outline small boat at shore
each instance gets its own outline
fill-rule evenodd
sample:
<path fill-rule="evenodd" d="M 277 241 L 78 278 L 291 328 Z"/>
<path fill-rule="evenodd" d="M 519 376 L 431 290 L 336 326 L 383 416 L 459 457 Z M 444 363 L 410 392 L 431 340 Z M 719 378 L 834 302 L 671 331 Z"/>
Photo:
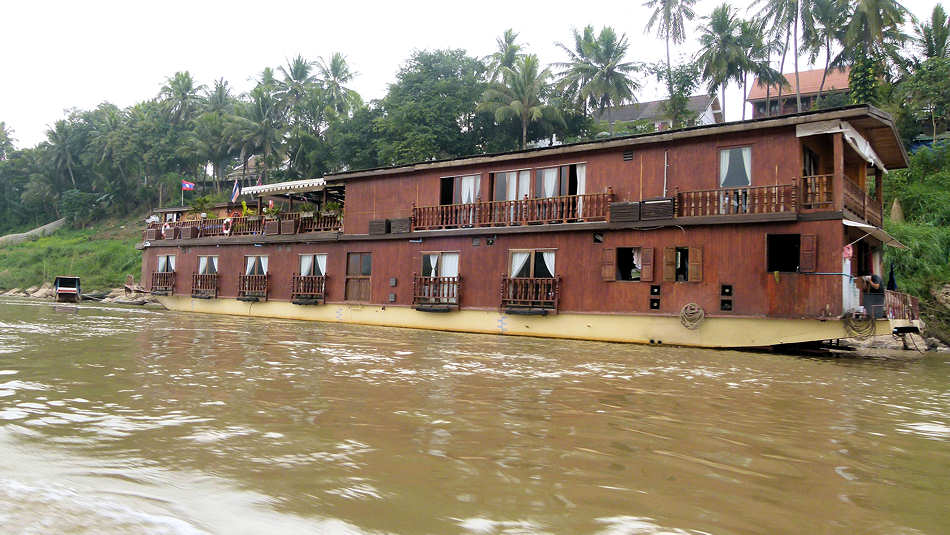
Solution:
<path fill-rule="evenodd" d="M 82 299 L 81 294 L 81 289 L 80 278 L 75 276 L 56 276 L 53 287 L 55 297 L 57 302 L 78 302 Z"/>

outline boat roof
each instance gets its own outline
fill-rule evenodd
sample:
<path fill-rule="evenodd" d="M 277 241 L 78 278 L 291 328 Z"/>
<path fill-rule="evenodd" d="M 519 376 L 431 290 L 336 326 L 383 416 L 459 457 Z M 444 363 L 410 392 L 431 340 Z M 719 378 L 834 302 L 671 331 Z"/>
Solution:
<path fill-rule="evenodd" d="M 664 143 L 739 132 L 791 126 L 813 122 L 839 119 L 847 121 L 865 135 L 888 169 L 907 168 L 908 156 L 890 114 L 869 105 L 854 105 L 824 110 L 811 111 L 772 117 L 761 117 L 747 120 L 696 126 L 674 130 L 669 130 L 554 146 L 423 162 L 330 174 L 323 177 L 328 184 L 343 181 L 402 174 L 444 168 L 521 160 L 533 158 L 658 143 Z"/>

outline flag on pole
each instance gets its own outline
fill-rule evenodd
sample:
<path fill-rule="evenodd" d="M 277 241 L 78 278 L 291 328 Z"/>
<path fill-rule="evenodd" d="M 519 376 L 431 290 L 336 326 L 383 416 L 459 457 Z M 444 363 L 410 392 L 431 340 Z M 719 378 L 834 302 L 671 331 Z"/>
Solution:
<path fill-rule="evenodd" d="M 181 183 L 182 191 L 189 191 L 194 190 L 195 186 L 195 183 L 184 180 L 181 180 Z"/>
<path fill-rule="evenodd" d="M 232 190 L 230 201 L 231 203 L 235 203 L 239 197 L 241 193 L 241 188 L 237 180 L 235 180 Z"/>

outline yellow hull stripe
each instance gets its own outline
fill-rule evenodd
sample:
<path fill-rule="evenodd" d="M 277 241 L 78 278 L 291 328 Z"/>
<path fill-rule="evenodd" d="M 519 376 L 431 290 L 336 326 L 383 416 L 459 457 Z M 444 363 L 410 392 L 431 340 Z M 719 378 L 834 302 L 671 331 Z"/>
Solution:
<path fill-rule="evenodd" d="M 509 315 L 498 311 L 466 310 L 443 313 L 422 312 L 403 306 L 335 304 L 317 305 L 297 305 L 281 301 L 247 303 L 232 299 L 195 299 L 185 296 L 160 296 L 159 301 L 169 310 L 255 317 L 264 317 L 462 332 L 528 336 L 618 342 L 706 347 L 755 347 L 850 337 L 841 320 L 723 317 L 706 318 L 696 330 L 689 330 L 682 326 L 678 317 L 643 315 L 621 315 L 568 313 L 546 316 Z M 890 335 L 891 327 L 888 320 L 877 320 L 875 335 Z"/>

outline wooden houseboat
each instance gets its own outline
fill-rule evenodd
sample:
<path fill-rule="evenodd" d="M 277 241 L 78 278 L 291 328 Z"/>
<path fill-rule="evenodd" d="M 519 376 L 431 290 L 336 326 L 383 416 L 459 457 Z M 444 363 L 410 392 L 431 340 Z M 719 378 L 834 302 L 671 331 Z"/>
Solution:
<path fill-rule="evenodd" d="M 907 156 L 889 116 L 871 106 L 844 108 L 513 152 L 341 173 L 315 179 L 245 188 L 256 214 L 228 206 L 204 217 L 179 218 L 184 209 L 167 209 L 145 231 L 142 279 L 167 308 L 175 310 L 484 333 L 712 347 L 766 346 L 876 334 L 917 327 L 915 299 L 893 291 L 871 300 L 858 289 L 861 275 L 883 274 L 882 246 L 902 246 L 882 230 L 882 172 L 907 166 Z M 261 208 L 273 201 L 284 210 L 261 217 Z"/>

